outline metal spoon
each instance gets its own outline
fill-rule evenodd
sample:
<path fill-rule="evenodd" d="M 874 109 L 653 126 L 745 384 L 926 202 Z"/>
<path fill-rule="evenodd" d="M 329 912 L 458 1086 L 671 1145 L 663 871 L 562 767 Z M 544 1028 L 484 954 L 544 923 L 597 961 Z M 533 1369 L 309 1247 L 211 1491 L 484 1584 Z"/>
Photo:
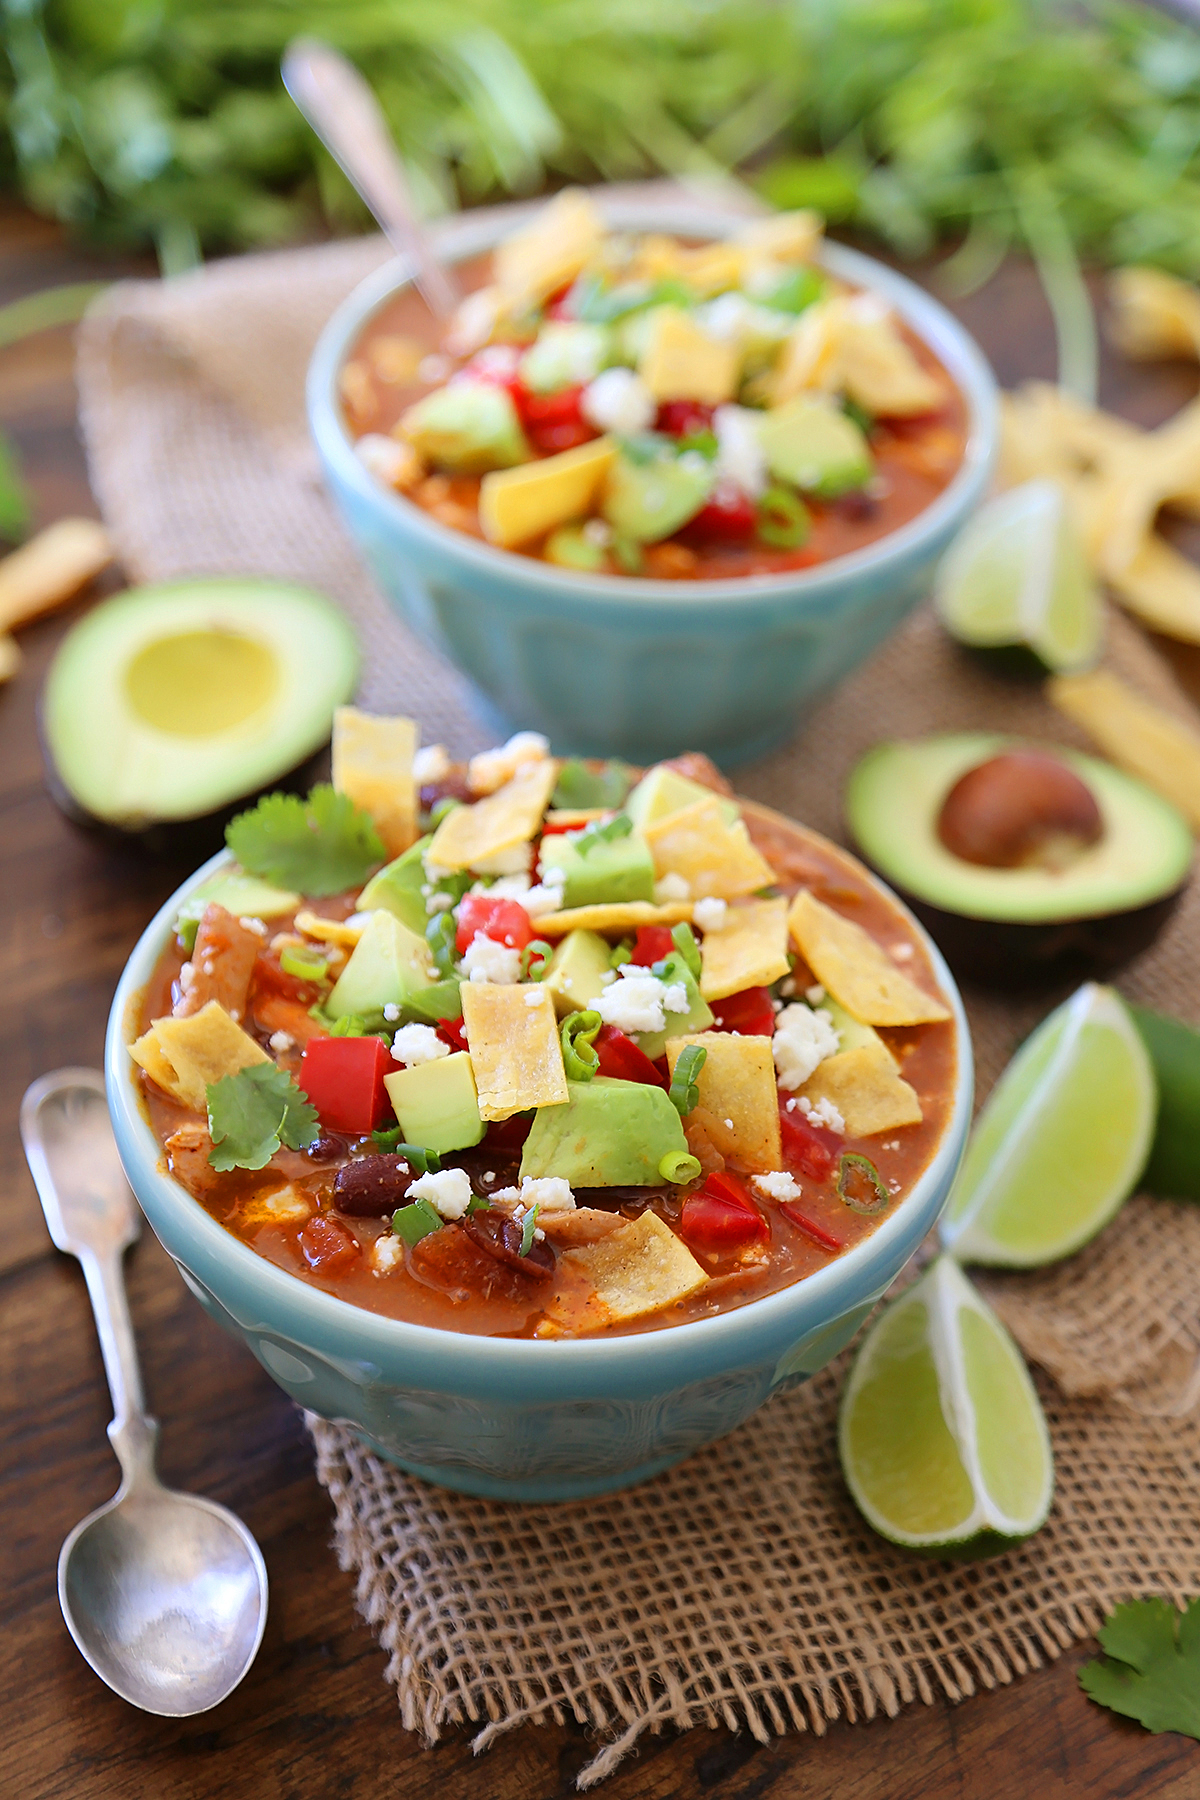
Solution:
<path fill-rule="evenodd" d="M 328 44 L 302 36 L 288 46 L 281 63 L 282 78 L 289 95 L 372 213 L 398 254 L 413 259 L 416 285 L 437 320 L 448 320 L 461 296 L 453 278 L 439 260 L 417 220 L 405 172 L 375 95 L 356 68 Z"/>
<path fill-rule="evenodd" d="M 227 1509 L 211 1501 L 169 1490 L 160 1483 L 153 1464 L 159 1426 L 146 1413 L 122 1270 L 122 1254 L 139 1236 L 140 1218 L 122 1169 L 109 1119 L 101 1073 L 69 1067 L 35 1081 L 24 1096 L 20 1119 L 23 1143 L 54 1244 L 79 1258 L 86 1276 L 115 1412 L 107 1431 L 123 1471 L 117 1495 L 78 1524 L 63 1543 L 58 1565 L 58 1590 L 65 1622 L 81 1654 L 106 1684 L 128 1702 L 156 1715 L 183 1717 L 209 1710 L 236 1688 L 251 1666 L 262 1638 L 267 1613 L 267 1576 L 261 1553 L 249 1530 Z"/>

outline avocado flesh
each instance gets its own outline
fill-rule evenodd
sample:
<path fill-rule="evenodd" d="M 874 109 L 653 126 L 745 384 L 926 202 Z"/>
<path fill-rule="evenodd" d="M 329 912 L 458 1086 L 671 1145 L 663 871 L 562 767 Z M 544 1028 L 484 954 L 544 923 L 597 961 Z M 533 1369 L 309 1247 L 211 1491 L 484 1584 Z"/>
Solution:
<path fill-rule="evenodd" d="M 696 514 L 706 502 L 715 482 L 714 469 L 698 453 L 678 458 L 669 452 L 642 463 L 619 453 L 612 466 L 601 510 L 615 531 L 638 542 L 653 543 L 668 537 Z"/>
<path fill-rule="evenodd" d="M 765 414 L 757 432 L 771 475 L 819 498 L 832 499 L 866 485 L 875 470 L 864 432 L 844 413 L 824 397 L 804 394 Z"/>
<path fill-rule="evenodd" d="M 207 578 L 127 591 L 97 605 L 65 636 L 45 681 L 40 718 L 53 792 L 72 817 L 134 834 L 166 824 L 204 820 L 281 781 L 329 740 L 334 709 L 353 697 L 360 657 L 352 629 L 333 605 L 314 592 L 282 582 Z"/>
<path fill-rule="evenodd" d="M 520 1169 L 521 1177 L 559 1176 L 573 1187 L 659 1185 L 663 1180 L 658 1167 L 664 1155 L 688 1150 L 679 1114 L 661 1087 L 600 1077 L 585 1083 L 568 1082 L 568 1104 L 539 1108 L 524 1147 Z"/>
<path fill-rule="evenodd" d="M 597 934 L 583 929 L 575 929 L 564 936 L 555 951 L 543 984 L 551 993 L 557 1016 L 562 1018 L 577 1010 L 586 1010 L 604 989 L 607 977 L 611 972 L 611 945 Z"/>
<path fill-rule="evenodd" d="M 326 1013 L 335 1020 L 352 1015 L 370 1017 L 387 1005 L 406 1006 L 418 1002 L 423 993 L 435 984 L 432 960 L 425 939 L 417 936 L 386 910 L 372 911 L 364 932 L 325 1003 Z"/>
<path fill-rule="evenodd" d="M 629 794 L 623 809 L 633 821 L 635 829 L 640 831 L 653 822 L 710 797 L 713 791 L 661 763 L 646 773 Z M 720 795 L 722 815 L 732 824 L 740 815 L 737 803 Z"/>
<path fill-rule="evenodd" d="M 542 869 L 559 869 L 564 877 L 563 906 L 568 909 L 607 902 L 652 901 L 654 894 L 654 865 L 650 850 L 644 839 L 634 831 L 624 837 L 607 840 L 594 840 L 585 847 L 567 834 L 557 833 L 543 840 L 540 853 Z"/>
<path fill-rule="evenodd" d="M 853 770 L 845 794 L 846 819 L 861 854 L 917 913 L 957 973 L 1000 984 L 1080 975 L 1114 970 L 1151 943 L 1177 903 L 1190 871 L 1194 844 L 1184 819 L 1168 801 L 1116 767 L 1058 745 L 1049 746 L 1085 781 L 1101 809 L 1104 836 L 1064 870 L 986 868 L 968 863 L 950 853 L 937 837 L 937 822 L 946 794 L 962 774 L 1000 752 L 1029 745 L 1004 735 L 972 733 L 877 745 Z"/>
<path fill-rule="evenodd" d="M 440 1154 L 473 1146 L 481 1141 L 485 1128 L 478 1109 L 477 1095 L 470 1055 L 459 1051 L 441 1059 L 396 1071 L 383 1079 L 406 1142 Z"/>
<path fill-rule="evenodd" d="M 389 912 L 411 931 L 423 937 L 428 920 L 422 888 L 427 882 L 423 859 L 425 851 L 431 841 L 431 835 L 426 834 L 373 876 L 360 894 L 358 908 L 364 912 L 381 909 Z"/>

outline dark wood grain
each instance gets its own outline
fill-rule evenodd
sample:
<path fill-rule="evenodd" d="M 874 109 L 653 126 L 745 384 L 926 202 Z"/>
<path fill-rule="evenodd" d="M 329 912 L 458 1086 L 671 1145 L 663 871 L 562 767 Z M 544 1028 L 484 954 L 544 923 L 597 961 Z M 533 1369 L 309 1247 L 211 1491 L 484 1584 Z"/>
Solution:
<path fill-rule="evenodd" d="M 257 1533 L 269 1566 L 272 1608 L 262 1651 L 243 1687 L 216 1712 L 181 1725 L 144 1716 L 109 1694 L 76 1654 L 59 1617 L 53 1576 L 59 1543 L 74 1521 L 113 1492 L 117 1472 L 104 1435 L 109 1403 L 79 1268 L 51 1251 L 19 1149 L 15 1114 L 26 1083 L 61 1063 L 99 1063 L 107 1003 L 139 929 L 185 871 L 78 833 L 57 814 L 44 791 L 34 722 L 38 684 L 65 619 L 23 632 L 26 668 L 0 696 L 0 1143 L 0 1477 L 4 1525 L 0 1551 L 0 1792 L 31 1800 L 244 1800 L 426 1800 L 544 1800 L 567 1793 L 594 1745 L 579 1727 L 523 1728 L 478 1760 L 461 1731 L 431 1752 L 400 1728 L 381 1653 L 354 1612 L 350 1581 L 330 1552 L 331 1517 L 297 1413 L 247 1353 L 217 1330 L 186 1295 L 165 1255 L 148 1235 L 129 1258 L 128 1275 L 151 1403 L 163 1422 L 164 1477 L 231 1504 Z M 700 1731 L 648 1740 L 602 1791 L 613 1800 L 740 1800 L 801 1795 L 833 1800 L 1101 1800 L 1133 1795 L 1193 1800 L 1200 1791 L 1200 1746 L 1175 1735 L 1152 1737 L 1084 1702 L 1075 1684 L 1085 1646 L 1013 1686 L 959 1705 L 914 1706 L 898 1719 L 756 1744 L 748 1736 Z M 43 523 L 66 512 L 93 511 L 74 425 L 69 332 L 0 353 L 0 420 L 23 447 Z M 1048 320 L 1029 271 L 1015 264 L 961 309 L 1007 380 L 1053 370 Z M 19 213 L 0 214 L 0 301 L 60 280 L 123 272 L 69 249 L 57 232 Z M 1194 372 L 1180 366 L 1137 372 L 1111 367 L 1105 399 L 1149 424 L 1194 392 Z"/>

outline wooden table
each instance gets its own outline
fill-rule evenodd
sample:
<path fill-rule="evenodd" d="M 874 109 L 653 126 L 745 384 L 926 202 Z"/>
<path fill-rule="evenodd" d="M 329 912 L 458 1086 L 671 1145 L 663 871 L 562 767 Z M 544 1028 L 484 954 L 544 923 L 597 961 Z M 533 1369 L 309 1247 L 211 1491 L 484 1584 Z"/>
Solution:
<path fill-rule="evenodd" d="M 27 1800 L 217 1800 L 411 1799 L 450 1794 L 457 1800 L 544 1800 L 568 1793 L 592 1746 L 578 1726 L 523 1727 L 476 1761 L 462 1732 L 430 1752 L 400 1727 L 381 1652 L 354 1612 L 352 1586 L 330 1554 L 331 1508 L 312 1474 L 312 1452 L 295 1409 L 241 1346 L 223 1336 L 194 1303 L 148 1231 L 127 1265 L 151 1407 L 163 1421 L 162 1472 L 168 1482 L 211 1495 L 240 1512 L 260 1540 L 271 1576 L 271 1614 L 257 1664 L 238 1692 L 215 1713 L 179 1724 L 142 1715 L 108 1692 L 80 1659 L 61 1622 L 55 1591 L 57 1549 L 70 1526 L 114 1491 L 118 1472 L 104 1436 L 110 1405 L 79 1267 L 51 1249 L 16 1135 L 19 1097 L 35 1076 L 65 1063 L 100 1064 L 106 1009 L 121 967 L 146 920 L 187 871 L 79 834 L 58 815 L 43 788 L 34 714 L 41 677 L 66 620 L 24 631 L 25 670 L 0 696 L 0 1082 L 0 1359 L 3 1417 L 0 1469 L 5 1527 L 0 1555 L 0 1791 Z M 768 1794 L 842 1800 L 1111 1800 L 1130 1795 L 1192 1800 L 1200 1793 L 1200 1745 L 1177 1735 L 1154 1736 L 1083 1701 L 1074 1672 L 1095 1646 L 1083 1646 L 1013 1686 L 957 1705 L 912 1706 L 897 1720 L 786 1737 L 762 1748 L 747 1735 L 700 1731 L 649 1739 L 605 1787 L 606 1800 L 747 1800 Z M 39 522 L 93 508 L 74 422 L 70 333 L 60 330 L 0 355 L 0 421 L 18 438 L 37 497 Z M 1049 321 L 1029 270 L 1013 264 L 959 311 L 990 352 L 1003 382 L 1054 371 Z M 55 229 L 15 212 L 0 215 L 0 302 L 57 282 L 132 271 L 68 249 Z M 1194 372 L 1181 368 L 1107 371 L 1105 400 L 1152 424 L 1194 392 Z"/>

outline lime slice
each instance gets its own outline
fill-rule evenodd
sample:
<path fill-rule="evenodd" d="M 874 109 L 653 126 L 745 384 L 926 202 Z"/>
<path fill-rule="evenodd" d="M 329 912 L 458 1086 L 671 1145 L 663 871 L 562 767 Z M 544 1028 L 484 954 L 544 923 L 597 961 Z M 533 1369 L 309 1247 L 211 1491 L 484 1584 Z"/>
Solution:
<path fill-rule="evenodd" d="M 1056 1010 L 1031 1035 L 1008 1066 L 977 1121 L 940 1227 L 943 1241 L 958 1261 L 1010 1267 L 1033 1267 L 1059 1259 L 1078 1249 L 1106 1225 L 1132 1190 L 1147 1161 L 1154 1132 L 1158 1096 L 1151 1059 L 1128 1011 L 1113 989 L 1088 982 Z"/>
<path fill-rule="evenodd" d="M 1000 1552 L 1039 1529 L 1049 1513 L 1053 1489 L 1053 1462 L 1049 1435 L 1034 1386 L 1016 1344 L 952 1259 L 944 1255 L 881 1315 L 864 1340 L 843 1394 L 839 1422 L 839 1448 L 844 1476 L 855 1503 L 873 1529 L 892 1542 L 910 1549 L 953 1556 L 984 1556 Z"/>
<path fill-rule="evenodd" d="M 1104 618 L 1100 596 L 1064 493 L 1051 480 L 1033 480 L 1002 494 L 985 504 L 966 527 L 940 565 L 936 587 L 936 608 L 949 633 L 962 643 L 978 648 L 1025 647 L 1051 672 L 1077 671 L 1092 665 L 1100 652 Z"/>

